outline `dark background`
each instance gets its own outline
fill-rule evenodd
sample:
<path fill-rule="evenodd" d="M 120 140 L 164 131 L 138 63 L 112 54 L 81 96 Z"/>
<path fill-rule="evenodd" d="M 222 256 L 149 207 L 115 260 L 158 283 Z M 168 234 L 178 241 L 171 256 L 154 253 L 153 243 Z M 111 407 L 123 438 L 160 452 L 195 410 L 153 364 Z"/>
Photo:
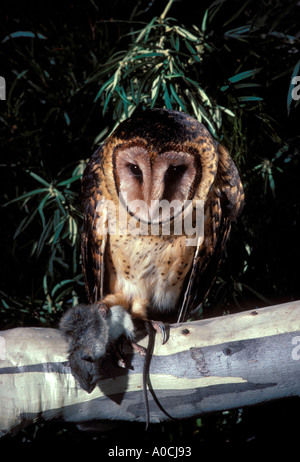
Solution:
<path fill-rule="evenodd" d="M 143 27 L 162 12 L 167 2 L 157 1 L 76 1 L 52 2 L 11 0 L 1 7 L 0 22 L 0 75 L 6 78 L 7 92 L 6 101 L 0 101 L 0 163 L 2 204 L 1 211 L 1 291 L 0 324 L 3 329 L 19 326 L 55 326 L 66 307 L 85 299 L 79 256 L 80 227 L 82 218 L 79 201 L 80 179 L 85 163 L 103 137 L 118 121 L 112 100 L 103 114 L 104 98 L 94 99 L 109 75 L 101 76 L 101 71 L 115 51 L 127 49 L 132 41 L 130 33 Z M 299 299 L 299 212 L 300 193 L 299 170 L 299 104 L 289 98 L 292 74 L 299 75 L 299 3 L 285 0 L 198 2 L 176 0 L 167 15 L 190 31 L 193 25 L 201 26 L 203 16 L 208 7 L 219 6 L 207 28 L 207 41 L 210 45 L 193 75 L 213 100 L 235 111 L 235 121 L 225 117 L 217 135 L 228 148 L 239 168 L 245 188 L 246 202 L 242 215 L 234 225 L 216 283 L 199 316 L 215 316 Z M 287 444 L 296 440 L 295 419 L 299 410 L 299 400 L 285 401 L 251 408 L 206 416 L 196 420 L 154 426 L 145 434 L 143 425 L 121 425 L 117 439 L 129 447 L 133 435 L 146 443 L 150 441 L 168 442 L 191 441 L 198 448 L 221 444 L 232 446 L 242 443 L 249 447 L 261 444 L 268 445 L 275 441 Z M 110 442 L 116 440 L 115 431 L 99 435 L 82 433 L 72 426 L 44 424 L 23 430 L 14 438 L 15 442 L 27 441 L 34 445 L 44 441 Z M 259 96 L 261 100 L 239 98 L 248 90 L 231 85 L 227 91 L 222 90 L 230 77 L 249 69 L 260 69 L 250 78 L 252 95 Z M 48 188 L 47 183 L 62 193 L 62 202 L 54 195 L 43 202 L 46 192 L 34 193 L 37 188 Z M 249 33 L 236 37 L 231 31 L 249 25 Z M 70 222 L 76 227 L 70 231 Z M 19 36 L 9 35 L 19 31 Z"/>

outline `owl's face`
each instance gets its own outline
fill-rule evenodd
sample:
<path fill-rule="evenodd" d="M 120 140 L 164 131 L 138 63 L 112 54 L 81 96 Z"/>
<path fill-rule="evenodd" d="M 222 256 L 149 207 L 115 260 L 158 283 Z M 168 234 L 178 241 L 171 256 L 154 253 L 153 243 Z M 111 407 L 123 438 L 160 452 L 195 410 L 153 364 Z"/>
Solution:
<path fill-rule="evenodd" d="M 137 218 L 147 222 L 154 221 L 158 219 L 163 221 L 174 214 L 180 208 L 184 205 L 185 201 L 192 199 L 199 180 L 199 166 L 195 157 L 190 152 L 169 150 L 158 155 L 141 146 L 132 146 L 118 149 L 115 153 L 115 165 L 116 187 L 122 201 L 124 201 L 129 211 Z M 169 205 L 172 205 L 171 210 Z"/>
<path fill-rule="evenodd" d="M 210 187 L 216 175 L 218 159 L 216 144 L 204 126 L 188 115 L 180 112 L 161 110 L 143 111 L 133 116 L 120 124 L 104 145 L 103 150 L 104 160 L 103 171 L 109 183 L 110 196 L 116 201 L 116 195 L 126 207 L 131 215 L 140 220 L 147 223 L 167 220 L 182 212 L 187 201 L 205 200 Z"/>

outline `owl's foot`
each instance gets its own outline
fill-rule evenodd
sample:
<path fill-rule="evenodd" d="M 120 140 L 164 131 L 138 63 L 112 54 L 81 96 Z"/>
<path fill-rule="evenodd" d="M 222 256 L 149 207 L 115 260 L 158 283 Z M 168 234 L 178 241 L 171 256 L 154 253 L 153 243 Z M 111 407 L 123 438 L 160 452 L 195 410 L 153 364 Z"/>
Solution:
<path fill-rule="evenodd" d="M 168 332 L 166 326 L 163 322 L 150 320 L 151 321 L 149 321 L 154 329 L 154 330 L 162 335 L 162 344 L 165 344 L 168 339 Z"/>

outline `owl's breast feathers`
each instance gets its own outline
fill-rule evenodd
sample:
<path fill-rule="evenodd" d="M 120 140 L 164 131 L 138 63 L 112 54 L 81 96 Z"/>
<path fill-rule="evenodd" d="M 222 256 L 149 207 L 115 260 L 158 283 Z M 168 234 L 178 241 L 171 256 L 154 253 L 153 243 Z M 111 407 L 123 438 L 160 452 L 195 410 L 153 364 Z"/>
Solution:
<path fill-rule="evenodd" d="M 138 299 L 147 301 L 148 306 L 159 311 L 167 311 L 174 310 L 183 287 L 186 276 L 190 270 L 194 255 L 194 247 L 186 245 L 186 238 L 181 236 L 135 236 L 110 236 L 106 254 L 106 263 L 108 272 L 111 276 L 110 279 L 109 292 L 113 293 L 122 291 L 128 300 Z"/>

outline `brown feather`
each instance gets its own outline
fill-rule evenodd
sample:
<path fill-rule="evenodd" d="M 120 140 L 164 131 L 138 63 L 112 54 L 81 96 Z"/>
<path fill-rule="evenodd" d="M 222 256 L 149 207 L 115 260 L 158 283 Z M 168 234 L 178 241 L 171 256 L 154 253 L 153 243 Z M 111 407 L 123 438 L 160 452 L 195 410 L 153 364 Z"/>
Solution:
<path fill-rule="evenodd" d="M 138 113 L 121 123 L 105 143 L 92 157 L 84 173 L 82 186 L 83 192 L 84 218 L 82 237 L 82 252 L 83 270 L 88 296 L 91 303 L 102 300 L 109 306 L 117 304 L 132 309 L 132 315 L 150 319 L 165 314 L 169 320 L 173 311 L 179 313 L 178 321 L 184 321 L 189 313 L 203 302 L 216 276 L 217 270 L 230 229 L 231 221 L 236 219 L 242 209 L 244 198 L 243 188 L 235 165 L 225 148 L 215 142 L 205 127 L 187 114 L 164 110 L 151 110 Z M 144 199 L 148 203 L 155 197 L 191 198 L 194 202 L 198 200 L 204 201 L 205 222 L 204 229 L 204 239 L 199 239 L 197 247 L 187 248 L 185 244 L 185 236 L 164 236 L 160 235 L 134 236 L 106 235 L 104 231 L 106 222 L 105 207 L 99 206 L 103 200 L 111 200 L 119 211 L 118 194 L 124 190 L 132 199 Z M 165 191 L 166 173 L 170 165 L 179 166 L 183 164 L 186 168 L 177 186 L 171 183 Z M 133 178 L 128 169 L 130 165 L 136 165 L 145 176 Z M 127 220 L 134 220 L 135 210 L 129 210 Z M 147 221 L 147 216 L 141 215 L 142 219 Z"/>

